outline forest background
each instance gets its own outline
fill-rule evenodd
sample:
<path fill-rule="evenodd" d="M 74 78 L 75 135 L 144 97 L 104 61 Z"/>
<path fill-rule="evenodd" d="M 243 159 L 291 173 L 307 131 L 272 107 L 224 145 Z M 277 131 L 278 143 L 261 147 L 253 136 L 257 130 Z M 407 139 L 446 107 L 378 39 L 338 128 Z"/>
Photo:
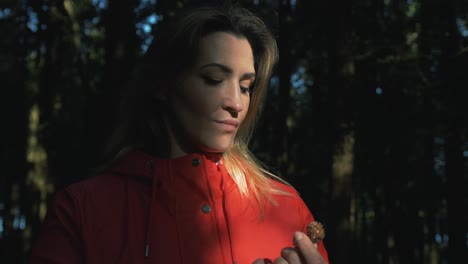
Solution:
<path fill-rule="evenodd" d="M 256 155 L 276 172 L 296 187 L 318 220 L 324 223 L 327 233 L 325 240 L 332 263 L 468 263 L 468 75 L 468 0 L 335 0 L 244 0 L 236 2 L 260 15 L 272 30 L 279 44 L 280 60 L 270 84 L 268 98 L 251 147 Z M 139 58 L 146 51 L 158 22 L 175 14 L 188 4 L 201 4 L 211 1 L 167 0 L 79 0 L 1 0 L 0 5 L 0 112 L 3 125 L 0 134 L 0 244 L 0 263 L 25 263 L 53 195 L 67 185 L 88 177 L 100 161 L 99 156 L 117 112 L 117 101 Z"/>

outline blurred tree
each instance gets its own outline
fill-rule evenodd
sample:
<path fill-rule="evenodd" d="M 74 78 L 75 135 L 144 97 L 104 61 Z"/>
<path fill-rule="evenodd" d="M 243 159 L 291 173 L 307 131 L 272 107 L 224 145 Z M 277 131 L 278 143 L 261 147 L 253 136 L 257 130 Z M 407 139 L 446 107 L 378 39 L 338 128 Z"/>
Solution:
<path fill-rule="evenodd" d="M 443 111 L 445 138 L 446 171 L 447 183 L 446 188 L 448 228 L 448 261 L 451 263 L 459 262 L 463 263 L 468 261 L 468 252 L 467 248 L 468 228 L 466 223 L 468 222 L 468 208 L 465 197 L 467 188 L 467 173 L 463 158 L 463 133 L 467 135 L 467 112 L 463 112 L 463 107 L 466 103 L 466 83 L 461 83 L 462 79 L 459 71 L 459 67 L 466 66 L 466 62 L 461 61 L 460 50 L 460 34 L 457 27 L 457 13 L 458 1 L 453 0 L 443 4 L 436 2 L 433 5 L 438 8 L 439 12 L 440 26 L 440 85 L 439 89 L 443 89 L 443 99 L 442 103 L 445 109 Z"/>
<path fill-rule="evenodd" d="M 20 206 L 25 190 L 24 186 L 25 176 L 28 167 L 25 159 L 26 153 L 26 138 L 28 126 L 28 109 L 30 102 L 27 84 L 30 74 L 26 66 L 27 56 L 31 44 L 31 33 L 27 25 L 29 18 L 26 7 L 14 1 L 5 1 L 0 4 L 0 27 L 2 36 L 0 44 L 0 76 L 2 91 L 0 102 L 1 119 L 3 124 L 0 130 L 1 143 L 0 162 L 4 170 L 0 176 L 0 256 L 8 256 L 7 261 L 22 259 L 23 249 L 22 230 L 18 224 L 27 209 Z"/>
<path fill-rule="evenodd" d="M 140 1 L 109 1 L 102 18 L 105 30 L 104 47 L 104 69 L 102 77 L 102 88 L 97 91 L 91 99 L 89 107 L 87 110 L 87 119 L 90 122 L 86 124 L 87 129 L 86 134 L 89 141 L 89 151 L 87 154 L 91 161 L 98 161 L 95 165 L 102 161 L 102 150 L 107 139 L 111 133 L 110 129 L 115 122 L 117 110 L 119 100 L 124 88 L 132 74 L 136 59 L 139 54 L 140 46 L 137 39 L 136 30 L 136 20 L 135 9 L 138 5 Z"/>

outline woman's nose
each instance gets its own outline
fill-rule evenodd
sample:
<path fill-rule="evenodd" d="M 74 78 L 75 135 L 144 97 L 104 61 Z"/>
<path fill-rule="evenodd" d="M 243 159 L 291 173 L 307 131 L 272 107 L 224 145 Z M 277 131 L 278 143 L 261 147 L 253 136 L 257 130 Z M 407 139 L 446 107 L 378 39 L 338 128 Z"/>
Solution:
<path fill-rule="evenodd" d="M 229 90 L 225 95 L 225 97 L 223 101 L 223 109 L 224 109 L 230 112 L 237 113 L 241 112 L 244 108 L 244 106 L 242 100 L 242 94 L 240 88 L 241 87 L 237 84 L 238 85 L 231 85 L 228 90 Z"/>

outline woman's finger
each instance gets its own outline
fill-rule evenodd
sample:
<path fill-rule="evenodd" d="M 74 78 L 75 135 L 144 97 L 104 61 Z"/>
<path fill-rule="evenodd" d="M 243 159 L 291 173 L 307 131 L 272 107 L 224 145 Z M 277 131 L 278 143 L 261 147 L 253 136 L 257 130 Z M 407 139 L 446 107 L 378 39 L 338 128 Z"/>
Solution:
<path fill-rule="evenodd" d="M 294 241 L 297 248 L 304 259 L 305 263 L 310 264 L 325 264 L 325 262 L 319 252 L 317 248 L 317 245 L 313 243 L 312 242 L 304 233 L 300 232 L 295 232 L 294 237 Z"/>
<path fill-rule="evenodd" d="M 298 249 L 289 247 L 285 248 L 283 248 L 281 252 L 281 255 L 288 263 L 293 264 L 299 264 L 304 262 L 301 262 L 301 257 L 298 251 Z"/>
<path fill-rule="evenodd" d="M 273 262 L 273 264 L 288 264 L 288 261 L 282 257 L 278 257 L 280 258 L 276 258 Z"/>

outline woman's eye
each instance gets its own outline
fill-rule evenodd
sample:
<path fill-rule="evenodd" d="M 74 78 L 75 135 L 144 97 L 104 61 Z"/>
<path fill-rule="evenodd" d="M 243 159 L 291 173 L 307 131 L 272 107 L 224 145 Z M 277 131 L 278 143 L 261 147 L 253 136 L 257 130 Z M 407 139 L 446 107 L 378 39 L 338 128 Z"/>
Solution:
<path fill-rule="evenodd" d="M 250 94 L 251 93 L 251 89 L 249 87 L 245 87 L 241 86 L 240 88 L 242 93 L 249 93 Z"/>
<path fill-rule="evenodd" d="M 253 85 L 253 81 L 249 81 L 247 80 L 245 81 L 241 81 L 240 84 L 240 89 L 242 93 L 246 93 L 251 94 L 252 92 Z"/>
<path fill-rule="evenodd" d="M 205 83 L 209 84 L 210 85 L 214 85 L 218 84 L 222 82 L 222 80 L 217 79 L 207 76 L 202 76 L 203 80 L 204 78 Z"/>

